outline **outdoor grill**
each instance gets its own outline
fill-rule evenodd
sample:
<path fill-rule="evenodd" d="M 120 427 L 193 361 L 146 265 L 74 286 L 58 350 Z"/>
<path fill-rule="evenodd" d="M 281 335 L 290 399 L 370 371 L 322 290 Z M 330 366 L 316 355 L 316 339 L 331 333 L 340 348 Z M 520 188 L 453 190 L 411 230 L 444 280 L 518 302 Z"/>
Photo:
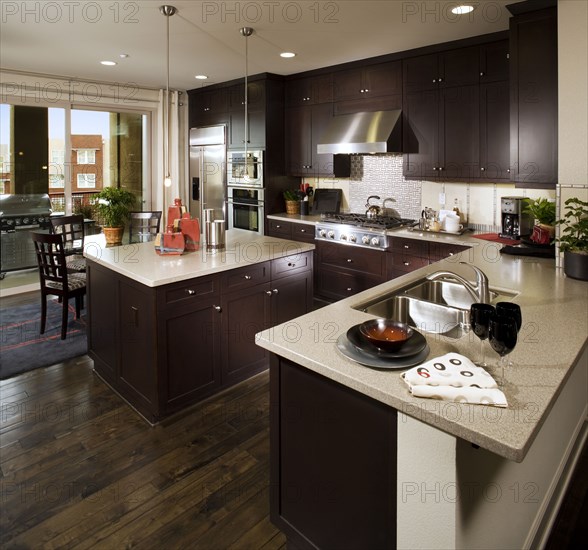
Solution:
<path fill-rule="evenodd" d="M 37 266 L 34 247 L 29 232 L 41 229 L 49 229 L 51 225 L 50 220 L 52 211 L 49 194 L 13 195 L 1 194 L 0 199 L 0 277 L 3 278 L 6 272 L 22 269 L 32 268 Z"/>

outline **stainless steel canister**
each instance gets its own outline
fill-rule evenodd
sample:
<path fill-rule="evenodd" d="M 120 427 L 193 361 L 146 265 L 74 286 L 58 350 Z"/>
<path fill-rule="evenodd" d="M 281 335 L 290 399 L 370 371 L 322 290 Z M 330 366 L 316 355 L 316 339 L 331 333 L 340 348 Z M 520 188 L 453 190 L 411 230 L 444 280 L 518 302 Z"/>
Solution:
<path fill-rule="evenodd" d="M 225 250 L 225 220 L 214 220 L 216 221 L 206 222 L 206 248 L 207 252 L 215 252 Z"/>

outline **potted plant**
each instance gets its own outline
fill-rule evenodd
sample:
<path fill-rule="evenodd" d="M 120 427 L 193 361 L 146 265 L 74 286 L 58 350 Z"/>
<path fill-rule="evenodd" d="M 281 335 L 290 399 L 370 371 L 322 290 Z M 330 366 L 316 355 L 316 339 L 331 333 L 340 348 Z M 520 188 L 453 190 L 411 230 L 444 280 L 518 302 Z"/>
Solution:
<path fill-rule="evenodd" d="M 555 223 L 563 225 L 559 238 L 557 239 L 560 244 L 560 249 L 564 254 L 564 273 L 570 277 L 582 280 L 588 280 L 588 202 L 579 199 L 575 197 L 565 200 L 565 213 L 562 219 L 559 220 Z"/>
<path fill-rule="evenodd" d="M 534 218 L 535 222 L 535 226 L 530 240 L 539 244 L 549 244 L 553 239 L 555 235 L 556 209 L 554 201 L 546 198 L 538 198 L 534 200 L 527 199 L 523 212 L 528 214 Z"/>
<path fill-rule="evenodd" d="M 116 187 L 104 187 L 95 197 L 95 203 L 96 209 L 102 220 L 103 224 L 103 231 L 105 235 L 107 244 L 121 244 L 124 231 L 125 223 L 129 217 L 130 211 L 136 200 L 136 196 L 128 190 Z"/>
<path fill-rule="evenodd" d="M 301 191 L 297 190 L 285 190 L 283 193 L 286 205 L 286 210 L 287 214 L 300 214 L 300 201 L 304 199 Z"/>

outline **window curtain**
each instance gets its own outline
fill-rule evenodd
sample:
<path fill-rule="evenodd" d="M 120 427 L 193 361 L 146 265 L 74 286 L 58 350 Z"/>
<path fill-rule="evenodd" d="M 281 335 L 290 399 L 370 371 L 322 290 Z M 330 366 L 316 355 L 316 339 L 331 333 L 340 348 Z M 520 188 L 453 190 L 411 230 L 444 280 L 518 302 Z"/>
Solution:
<path fill-rule="evenodd" d="M 157 169 L 154 181 L 154 193 L 155 201 L 154 208 L 163 211 L 164 220 L 167 213 L 167 208 L 175 198 L 181 198 L 184 205 L 188 203 L 185 188 L 186 175 L 185 162 L 185 154 L 180 154 L 185 148 L 185 128 L 184 115 L 179 104 L 180 93 L 176 91 L 169 91 L 169 125 L 168 132 L 169 168 L 172 184 L 169 188 L 164 187 L 164 181 L 166 169 L 166 160 L 164 156 L 164 134 L 166 126 L 165 117 L 167 112 L 166 107 L 167 90 L 159 90 L 159 103 L 157 121 Z"/>

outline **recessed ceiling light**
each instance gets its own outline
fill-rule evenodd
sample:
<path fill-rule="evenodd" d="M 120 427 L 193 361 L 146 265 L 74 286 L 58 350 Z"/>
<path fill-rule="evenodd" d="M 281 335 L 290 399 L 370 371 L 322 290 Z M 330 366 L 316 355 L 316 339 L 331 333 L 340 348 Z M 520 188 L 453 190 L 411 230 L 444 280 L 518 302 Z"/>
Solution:
<path fill-rule="evenodd" d="M 123 59 L 128 58 L 130 54 L 123 53 L 119 54 L 119 56 L 122 60 Z"/>
<path fill-rule="evenodd" d="M 462 5 L 452 8 L 451 11 L 452 13 L 460 15 L 469 13 L 474 10 L 474 6 L 470 5 Z"/>
<path fill-rule="evenodd" d="M 118 63 L 111 61 L 105 60 L 100 62 L 102 65 L 111 66 L 113 66 L 117 64 Z"/>
<path fill-rule="evenodd" d="M 280 56 L 284 58 L 292 58 L 296 56 L 296 54 L 292 52 L 282 52 L 284 53 L 280 53 Z"/>
<path fill-rule="evenodd" d="M 196 75 L 195 78 L 200 80 L 204 80 L 208 79 L 208 76 L 206 75 Z"/>

